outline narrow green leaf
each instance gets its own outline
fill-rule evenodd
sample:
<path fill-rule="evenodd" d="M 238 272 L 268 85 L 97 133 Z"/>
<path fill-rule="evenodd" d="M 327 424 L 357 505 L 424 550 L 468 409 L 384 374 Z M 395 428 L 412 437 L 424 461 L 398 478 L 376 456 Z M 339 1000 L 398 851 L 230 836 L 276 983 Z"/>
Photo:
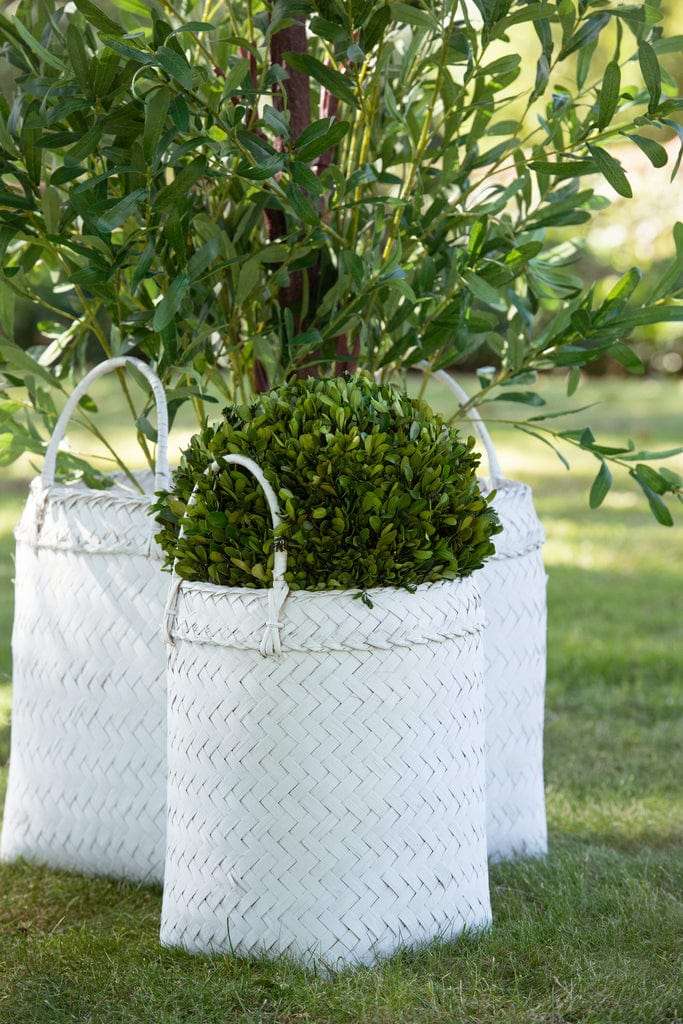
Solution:
<path fill-rule="evenodd" d="M 543 422 L 554 419 L 560 418 L 564 418 L 568 416 L 573 416 L 593 408 L 600 403 L 594 402 L 578 407 L 558 410 L 542 414 L 538 414 L 529 418 L 526 422 Z"/>
<path fill-rule="evenodd" d="M 683 305 L 677 306 L 656 305 L 652 307 L 638 310 L 629 311 L 627 315 L 612 322 L 611 327 L 619 326 L 629 330 L 634 327 L 667 322 L 683 322 Z"/>
<path fill-rule="evenodd" d="M 312 55 L 287 52 L 283 54 L 283 60 L 292 68 L 312 78 L 334 95 L 351 106 L 356 107 L 358 104 L 350 82 L 347 78 L 333 68 L 329 68 Z"/>
<path fill-rule="evenodd" d="M 223 240 L 220 234 L 216 234 L 207 240 L 193 255 L 186 266 L 190 277 L 194 280 L 201 276 L 211 264 L 221 253 Z"/>
<path fill-rule="evenodd" d="M 576 81 L 579 89 L 582 90 L 588 77 L 598 41 L 594 40 L 582 48 L 579 52 L 576 59 Z"/>
<path fill-rule="evenodd" d="M 2 343 L 0 347 L 0 355 L 9 363 L 10 367 L 20 371 L 22 375 L 29 375 L 37 377 L 50 387 L 62 390 L 59 381 L 55 378 L 31 356 L 17 345 L 10 343 Z"/>
<path fill-rule="evenodd" d="M 143 137 L 143 151 L 145 159 L 150 162 L 152 161 L 162 133 L 164 129 L 172 96 L 171 92 L 167 87 L 163 86 L 148 93 L 145 99 L 145 121 Z"/>
<path fill-rule="evenodd" d="M 651 45 L 642 39 L 639 44 L 638 55 L 641 70 L 650 98 L 648 109 L 650 115 L 654 115 L 661 99 L 662 79 L 661 70 L 656 52 Z"/>
<path fill-rule="evenodd" d="M 617 193 L 627 198 L 632 198 L 633 193 L 620 162 L 600 147 L 589 144 L 588 148 L 599 170 Z"/>
<path fill-rule="evenodd" d="M 387 4 L 376 9 L 368 20 L 364 25 L 361 32 L 360 43 L 365 53 L 370 53 L 383 37 L 385 32 L 391 21 L 391 9 Z"/>
<path fill-rule="evenodd" d="M 310 329 L 295 336 L 290 342 L 290 346 L 295 347 L 313 347 L 321 345 L 323 341 L 322 337 L 319 331 L 315 329 Z"/>
<path fill-rule="evenodd" d="M 18 18 L 13 18 L 13 27 L 27 47 L 38 56 L 41 61 L 54 69 L 66 74 L 67 69 L 64 63 L 58 58 L 47 50 L 30 32 L 22 23 Z"/>
<path fill-rule="evenodd" d="M 577 177 L 588 174 L 594 174 L 598 169 L 595 161 L 591 160 L 580 160 L 560 161 L 556 162 L 540 159 L 530 160 L 528 165 L 530 169 L 540 173 L 550 175 L 556 178 L 561 179 Z"/>
<path fill-rule="evenodd" d="M 548 56 L 544 53 L 542 53 L 537 63 L 534 87 L 530 98 L 532 102 L 536 99 L 543 95 L 547 87 L 550 76 L 550 66 Z"/>
<path fill-rule="evenodd" d="M 154 55 L 150 52 L 129 45 L 116 38 L 110 38 L 102 36 L 102 40 L 103 45 L 128 60 L 144 65 L 153 65 L 155 61 Z"/>
<path fill-rule="evenodd" d="M 664 54 L 675 53 L 683 51 L 683 35 L 671 35 L 673 36 L 663 37 L 654 41 L 652 45 L 657 54 Z"/>
<path fill-rule="evenodd" d="M 598 100 L 598 113 L 597 122 L 598 128 L 603 129 L 610 124 L 617 109 L 620 94 L 621 78 L 619 63 L 613 60 L 607 64 Z"/>
<path fill-rule="evenodd" d="M 601 308 L 600 313 L 603 309 L 612 308 L 627 301 L 632 295 L 642 279 L 642 273 L 637 267 L 628 269 L 610 290 Z"/>
<path fill-rule="evenodd" d="M 272 106 L 268 104 L 264 106 L 262 117 L 264 122 L 274 133 L 278 137 L 287 140 L 290 138 L 290 133 L 289 124 L 283 112 L 278 110 Z"/>
<path fill-rule="evenodd" d="M 10 154 L 12 156 L 17 156 L 19 153 L 16 143 L 9 131 L 5 117 L 0 109 L 0 147 Z"/>
<path fill-rule="evenodd" d="M 678 447 L 657 451 L 644 450 L 632 452 L 632 454 L 624 455 L 623 460 L 628 461 L 661 460 L 674 457 L 683 454 L 683 447 Z"/>
<path fill-rule="evenodd" d="M 315 196 L 321 197 L 326 190 L 325 185 L 321 182 L 321 178 L 305 163 L 298 160 L 292 160 L 290 164 L 290 172 L 293 180 L 296 184 L 305 189 Z"/>
<path fill-rule="evenodd" d="M 76 8 L 86 17 L 84 18 L 102 32 L 113 35 L 123 35 L 124 31 L 121 26 L 110 18 L 97 6 L 89 0 L 74 0 Z"/>
<path fill-rule="evenodd" d="M 227 72 L 224 84 L 224 96 L 229 97 L 243 86 L 245 77 L 249 70 L 249 61 L 245 58 L 239 58 Z"/>
<path fill-rule="evenodd" d="M 600 468 L 597 475 L 592 484 L 589 496 L 589 505 L 591 509 L 596 509 L 602 504 L 612 485 L 613 479 L 609 468 L 605 462 L 601 461 Z"/>
<path fill-rule="evenodd" d="M 658 494 L 665 494 L 669 489 L 669 485 L 666 479 L 659 474 L 654 468 L 642 463 L 638 463 L 635 468 L 635 472 L 640 480 Z"/>
<path fill-rule="evenodd" d="M 16 296 L 14 292 L 7 284 L 3 277 L 0 276 L 0 330 L 5 339 L 11 343 L 14 339 Z M 3 407 L 7 412 L 8 402 L 0 403 L 0 414 Z"/>
<path fill-rule="evenodd" d="M 93 87 L 95 95 L 99 98 L 107 97 L 114 82 L 119 65 L 119 55 L 110 48 L 107 48 L 100 53 L 99 57 L 94 59 L 93 82 Z"/>
<path fill-rule="evenodd" d="M 235 305 L 239 305 L 246 301 L 249 296 L 261 279 L 261 266 L 259 260 L 253 258 L 246 261 L 240 270 L 238 278 L 235 296 Z"/>
<path fill-rule="evenodd" d="M 304 161 L 310 161 L 336 146 L 348 133 L 351 124 L 347 121 L 334 122 L 332 118 L 327 118 L 312 125 L 302 133 L 295 143 L 295 151 L 298 158 Z M 318 126 L 325 129 L 313 133 L 312 129 Z"/>
<path fill-rule="evenodd" d="M 396 21 L 418 27 L 423 27 L 435 31 L 438 29 L 438 24 L 432 15 L 423 10 L 404 3 L 390 3 L 390 9 L 392 18 Z"/>
<path fill-rule="evenodd" d="M 155 331 L 162 332 L 173 320 L 180 307 L 182 301 L 190 286 L 188 274 L 182 273 L 174 279 L 164 297 L 156 307 L 152 325 Z"/>
<path fill-rule="evenodd" d="M 593 15 L 584 22 L 574 35 L 569 38 L 563 46 L 559 56 L 559 60 L 563 60 L 569 55 L 595 42 L 603 30 L 611 20 L 611 12 L 602 11 Z"/>
<path fill-rule="evenodd" d="M 236 173 L 240 176 L 255 181 L 264 181 L 272 177 L 284 168 L 284 160 L 280 155 L 276 154 L 265 159 L 258 163 L 251 164 L 246 160 L 240 162 L 236 168 Z"/>
<path fill-rule="evenodd" d="M 486 237 L 488 219 L 483 217 L 476 220 L 471 227 L 467 245 L 467 250 L 469 254 L 476 255 L 480 252 Z"/>
<path fill-rule="evenodd" d="M 141 16 L 146 19 L 149 18 L 150 9 L 149 4 L 144 3 L 143 0 L 113 0 L 116 9 Z"/>
<path fill-rule="evenodd" d="M 190 21 L 173 30 L 168 36 L 171 36 L 187 32 L 194 34 L 199 33 L 215 31 L 218 27 L 213 24 L 205 21 Z"/>
<path fill-rule="evenodd" d="M 71 20 L 66 30 L 65 41 L 71 64 L 81 89 L 85 95 L 90 95 L 92 88 L 92 83 L 90 69 L 90 61 L 87 54 L 82 34 L 75 21 Z"/>
<path fill-rule="evenodd" d="M 673 527 L 673 519 L 669 510 L 659 494 L 654 491 L 634 473 L 635 478 L 638 482 L 647 498 L 651 510 L 656 520 L 662 525 L 669 527 Z"/>
<path fill-rule="evenodd" d="M 179 170 L 174 180 L 159 191 L 155 203 L 158 209 L 164 211 L 172 209 L 174 205 L 187 196 L 191 187 L 206 173 L 207 167 L 206 157 L 200 156 Z"/>
<path fill-rule="evenodd" d="M 131 280 L 131 289 L 134 293 L 140 283 L 147 275 L 152 263 L 155 252 L 154 243 L 152 238 L 147 243 L 134 270 Z"/>
<path fill-rule="evenodd" d="M 609 350 L 609 354 L 621 365 L 625 367 L 630 372 L 636 374 L 644 374 L 646 368 L 639 356 L 628 346 L 622 342 L 616 342 Z"/>
<path fill-rule="evenodd" d="M 629 134 L 628 138 L 636 144 L 647 157 L 655 168 L 660 168 L 666 165 L 668 161 L 668 154 L 665 148 L 657 142 L 647 137 L 635 134 Z"/>
<path fill-rule="evenodd" d="M 146 189 L 140 188 L 129 194 L 123 198 L 105 213 L 97 219 L 97 226 L 99 230 L 105 233 L 109 233 L 123 224 L 137 209 L 139 205 L 145 198 L 147 194 Z"/>
<path fill-rule="evenodd" d="M 557 14 L 557 8 L 546 3 L 530 3 L 521 10 L 506 16 L 494 26 L 495 35 L 499 36 L 511 26 L 529 21 L 533 21 L 541 19 L 554 18 Z"/>
<path fill-rule="evenodd" d="M 670 491 L 683 491 L 683 476 L 666 467 L 659 467 L 659 475 L 664 479 L 668 486 Z M 678 494 L 679 501 L 682 499 L 682 495 Z"/>
<path fill-rule="evenodd" d="M 462 276 L 466 283 L 468 288 L 474 296 L 484 303 L 502 311 L 506 308 L 506 304 L 499 292 L 480 276 L 470 271 L 464 271 Z"/>
<path fill-rule="evenodd" d="M 673 234 L 676 250 L 676 254 L 653 287 L 648 297 L 650 304 L 672 293 L 676 288 L 679 278 L 683 273 L 683 224 L 678 222 L 674 225 Z"/>
<path fill-rule="evenodd" d="M 58 234 L 61 210 L 61 202 L 59 192 L 53 186 L 49 185 L 44 190 L 41 202 L 46 232 L 51 235 Z"/>
<path fill-rule="evenodd" d="M 559 449 L 547 438 L 536 431 L 531 429 L 520 423 L 515 423 L 515 428 L 525 433 L 548 446 L 553 451 L 564 467 L 568 470 L 571 468 L 569 462 Z"/>
<path fill-rule="evenodd" d="M 172 49 L 162 46 L 156 52 L 156 57 L 159 64 L 168 75 L 179 83 L 184 88 L 188 91 L 192 89 L 192 70 L 185 57 L 185 56 Z"/>
<path fill-rule="evenodd" d="M 528 391 L 520 392 L 511 392 L 506 390 L 496 395 L 491 401 L 507 401 L 537 407 L 543 406 L 546 404 L 544 399 L 540 395 L 535 392 Z"/>

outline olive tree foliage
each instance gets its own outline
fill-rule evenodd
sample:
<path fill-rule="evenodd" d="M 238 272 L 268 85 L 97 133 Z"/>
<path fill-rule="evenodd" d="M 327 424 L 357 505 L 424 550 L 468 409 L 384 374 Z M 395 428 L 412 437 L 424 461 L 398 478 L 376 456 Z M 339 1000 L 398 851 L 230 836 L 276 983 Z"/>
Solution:
<path fill-rule="evenodd" d="M 202 423 L 212 401 L 244 402 L 254 393 L 300 375 L 332 375 L 356 368 L 388 377 L 424 360 L 435 369 L 478 363 L 480 388 L 469 402 L 479 406 L 494 398 L 529 405 L 533 414 L 517 426 L 544 442 L 588 449 L 600 463 L 590 502 L 598 506 L 612 484 L 611 464 L 626 469 L 644 492 L 659 522 L 672 522 L 664 496 L 680 493 L 680 480 L 672 471 L 648 465 L 660 454 L 600 445 L 588 427 L 558 432 L 541 409 L 543 373 L 562 367 L 570 396 L 580 383 L 582 368 L 607 352 L 631 372 L 643 370 L 627 339 L 639 325 L 683 320 L 683 226 L 675 229 L 676 257 L 659 279 L 642 283 L 634 267 L 604 296 L 577 274 L 575 230 L 608 202 L 602 187 L 627 197 L 632 192 L 614 144 L 636 145 L 659 171 L 662 189 L 677 172 L 661 142 L 683 131 L 677 121 L 682 104 L 664 62 L 682 42 L 662 38 L 660 0 L 632 4 L 602 0 L 412 0 L 274 0 L 109 0 L 21 0 L 0 23 L 10 94 L 0 102 L 0 309 L 4 398 L 0 407 L 0 464 L 27 451 L 40 455 L 69 377 L 91 360 L 132 351 L 155 367 L 167 387 L 172 415 L 188 401 Z M 41 303 L 49 345 L 25 350 L 12 337 L 12 306 L 19 297 Z M 122 400 L 131 408 L 147 455 L 154 436 L 148 410 L 136 406 L 122 373 Z M 514 44 L 523 32 L 536 39 L 536 67 L 530 80 Z M 59 468 L 62 475 L 95 474 L 86 464 L 64 453 Z M 593 59 L 599 40 L 609 39 L 613 55 L 602 67 Z M 81 414 L 97 430 L 87 399 Z"/>

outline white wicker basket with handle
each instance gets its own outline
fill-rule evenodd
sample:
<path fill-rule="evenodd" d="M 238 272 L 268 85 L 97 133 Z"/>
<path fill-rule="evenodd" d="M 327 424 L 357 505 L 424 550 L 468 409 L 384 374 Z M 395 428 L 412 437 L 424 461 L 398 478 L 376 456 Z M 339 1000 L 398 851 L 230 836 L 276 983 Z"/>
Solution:
<path fill-rule="evenodd" d="M 287 554 L 276 549 L 272 589 L 238 589 L 174 579 L 168 603 L 168 835 L 161 942 L 196 952 L 287 953 L 303 961 L 339 966 L 389 954 L 397 948 L 484 927 L 490 920 L 484 813 L 484 737 L 481 639 L 483 622 L 477 588 L 471 579 L 419 587 L 415 593 L 384 587 L 371 591 L 372 609 L 346 591 L 289 592 L 285 579 Z M 231 454 L 221 460 L 252 472 L 265 491 L 275 528 L 280 521 L 275 494 L 254 461 Z"/>
<path fill-rule="evenodd" d="M 64 486 L 54 483 L 57 452 L 69 420 L 81 398 L 100 375 L 132 364 L 147 378 L 156 400 L 158 427 L 156 473 L 139 476 L 146 490 L 168 487 L 166 399 L 160 381 L 147 365 L 135 358 L 121 357 L 101 363 L 81 381 L 64 407 L 47 450 L 42 477 L 35 479 L 16 534 L 15 615 L 12 642 L 14 687 L 10 768 L 0 852 L 4 860 L 22 857 L 57 868 L 148 881 L 160 881 L 163 876 L 165 808 L 165 654 L 161 628 L 167 585 L 160 571 L 160 555 L 153 540 L 154 524 L 148 514 L 152 495 L 135 493 L 120 476 L 110 490 L 94 491 L 80 485 Z"/>
<path fill-rule="evenodd" d="M 484 639 L 486 723 L 486 777 L 487 837 L 489 858 L 499 860 L 520 856 L 541 856 L 548 852 L 543 773 L 543 738 L 546 662 L 546 575 L 541 554 L 545 535 L 534 508 L 531 487 L 503 476 L 492 440 L 476 407 L 467 411 L 487 454 L 489 477 L 479 485 L 485 493 L 495 489 L 494 505 L 503 526 L 503 532 L 495 537 L 496 553 L 476 576 L 487 620 Z M 462 387 L 445 371 L 437 371 L 431 376 L 445 384 L 463 405 L 470 399 Z M 429 364 L 418 364 L 426 372 Z"/>

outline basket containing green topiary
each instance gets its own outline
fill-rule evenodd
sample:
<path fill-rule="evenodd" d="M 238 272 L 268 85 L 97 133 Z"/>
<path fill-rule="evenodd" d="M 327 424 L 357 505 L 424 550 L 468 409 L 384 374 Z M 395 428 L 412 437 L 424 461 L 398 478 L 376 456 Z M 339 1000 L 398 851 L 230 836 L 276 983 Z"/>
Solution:
<path fill-rule="evenodd" d="M 359 378 L 294 380 L 244 407 L 227 409 L 221 422 L 191 439 L 170 490 L 157 501 L 158 539 L 174 572 L 167 611 L 169 712 L 168 846 L 161 941 L 193 950 L 287 953 L 306 959 L 345 964 L 490 922 L 484 816 L 482 649 L 483 616 L 473 574 L 492 552 L 498 519 L 477 486 L 474 441 L 462 438 L 425 405 L 388 386 Z"/>

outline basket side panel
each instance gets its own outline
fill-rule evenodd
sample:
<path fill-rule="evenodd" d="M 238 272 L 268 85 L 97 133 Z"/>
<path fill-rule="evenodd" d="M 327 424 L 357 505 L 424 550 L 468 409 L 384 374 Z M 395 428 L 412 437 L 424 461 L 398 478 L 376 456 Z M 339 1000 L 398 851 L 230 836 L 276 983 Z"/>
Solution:
<path fill-rule="evenodd" d="M 373 959 L 397 948 L 487 925 L 490 920 L 483 801 L 484 796 L 482 659 L 479 635 L 453 642 L 379 651 L 288 652 L 280 657 L 261 658 L 257 653 L 182 641 L 171 648 L 169 667 L 169 796 L 167 859 L 161 942 L 197 951 L 280 954 L 337 965 Z"/>
<path fill-rule="evenodd" d="M 55 867 L 140 880 L 162 880 L 165 814 L 165 658 L 160 630 L 166 582 L 153 562 L 146 557 L 39 549 L 20 541 L 17 546 L 15 617 L 13 635 L 14 694 L 10 772 L 1 850 L 4 860 L 20 856 Z"/>
<path fill-rule="evenodd" d="M 548 851 L 543 774 L 543 743 L 546 655 L 546 577 L 540 550 L 519 557 L 490 561 L 477 576 L 489 622 L 484 635 L 487 775 L 486 790 L 488 851 L 490 858 L 496 860 L 517 856 L 542 856 Z"/>

